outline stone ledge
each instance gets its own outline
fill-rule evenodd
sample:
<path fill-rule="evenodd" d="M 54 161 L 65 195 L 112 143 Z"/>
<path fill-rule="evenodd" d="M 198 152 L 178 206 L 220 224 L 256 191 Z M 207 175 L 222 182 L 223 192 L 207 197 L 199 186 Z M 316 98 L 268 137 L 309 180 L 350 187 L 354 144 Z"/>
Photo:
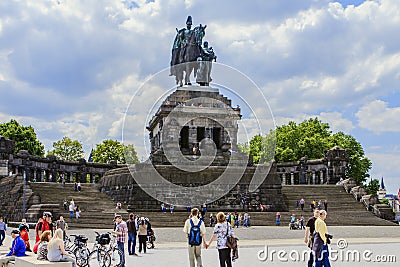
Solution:
<path fill-rule="evenodd" d="M 72 263 L 68 262 L 53 262 L 38 260 L 36 259 L 36 255 L 33 256 L 19 257 L 16 258 L 15 262 L 15 266 L 22 267 L 40 266 L 43 267 L 72 267 Z"/>

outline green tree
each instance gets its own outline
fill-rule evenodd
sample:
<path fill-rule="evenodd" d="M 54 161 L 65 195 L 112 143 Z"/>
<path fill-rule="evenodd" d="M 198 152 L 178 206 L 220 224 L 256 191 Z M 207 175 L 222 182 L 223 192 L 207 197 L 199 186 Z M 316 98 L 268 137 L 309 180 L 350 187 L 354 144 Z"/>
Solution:
<path fill-rule="evenodd" d="M 332 134 L 329 124 L 321 122 L 318 118 L 312 118 L 297 124 L 291 121 L 286 125 L 278 126 L 275 131 L 271 131 L 266 136 L 257 135 L 253 137 L 249 144 L 241 144 L 242 151 L 252 155 L 255 163 L 263 163 L 272 158 L 271 153 L 273 145 L 276 141 L 275 154 L 275 161 L 280 162 L 297 161 L 305 156 L 309 159 L 319 159 L 324 157 L 324 151 L 331 149 L 335 146 L 339 146 L 347 151 L 349 158 L 349 163 L 346 169 L 346 176 L 354 179 L 358 185 L 362 185 L 370 175 L 368 173 L 372 165 L 370 160 L 365 155 L 362 146 L 355 138 L 342 132 Z"/>
<path fill-rule="evenodd" d="M 256 135 L 250 140 L 249 151 L 249 155 L 253 160 L 254 163 L 259 163 L 261 157 L 262 149 L 262 136 L 260 135 Z"/>
<path fill-rule="evenodd" d="M 44 155 L 44 146 L 38 139 L 33 127 L 31 126 L 24 126 L 19 124 L 16 120 L 12 119 L 8 122 L 0 124 L 0 135 L 12 140 L 15 142 L 15 152 L 22 150 L 27 150 L 31 155 L 43 157 Z"/>
<path fill-rule="evenodd" d="M 372 166 L 372 162 L 365 156 L 364 150 L 362 146 L 355 138 L 350 135 L 346 134 L 342 132 L 338 132 L 330 137 L 329 147 L 339 146 L 347 151 L 349 158 L 349 163 L 346 169 L 346 176 L 354 179 L 358 185 L 362 185 L 370 176 L 368 173 Z"/>
<path fill-rule="evenodd" d="M 368 195 L 369 194 L 376 195 L 380 187 L 379 180 L 376 180 L 374 179 L 370 181 L 366 187 L 366 191 Z"/>
<path fill-rule="evenodd" d="M 131 164 L 139 162 L 135 149 L 133 145 L 124 145 L 116 140 L 105 140 L 101 143 L 96 145 L 96 148 L 92 152 L 92 156 L 93 162 L 104 163 L 109 163 L 112 161 L 117 161 L 117 163 L 124 164 L 126 163 Z"/>
<path fill-rule="evenodd" d="M 135 151 L 134 145 L 130 144 L 131 145 L 125 145 L 124 148 L 124 155 L 125 163 L 130 164 L 134 164 L 139 163 L 139 161 L 136 150 Z"/>
<path fill-rule="evenodd" d="M 83 157 L 84 155 L 84 151 L 82 147 L 82 144 L 77 140 L 72 140 L 68 137 L 65 136 L 60 140 L 53 143 L 53 150 L 49 151 L 48 154 L 51 155 L 55 155 L 58 159 L 72 161 L 76 161 Z"/>

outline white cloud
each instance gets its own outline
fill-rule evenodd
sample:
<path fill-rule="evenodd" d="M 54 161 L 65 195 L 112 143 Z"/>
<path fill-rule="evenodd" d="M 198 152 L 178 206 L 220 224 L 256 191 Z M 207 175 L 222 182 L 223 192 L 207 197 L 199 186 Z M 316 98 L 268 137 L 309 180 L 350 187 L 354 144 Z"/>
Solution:
<path fill-rule="evenodd" d="M 400 24 L 400 0 L 365 1 L 362 5 L 344 8 L 340 4 L 314 0 L 238 1 L 233 5 L 228 1 L 195 0 L 135 1 L 135 5 L 128 1 L 66 0 L 62 1 L 0 1 L 0 121 L 16 118 L 27 124 L 33 124 L 48 150 L 51 143 L 66 135 L 84 141 L 86 149 L 106 138 L 120 139 L 123 125 L 122 119 L 130 99 L 142 82 L 150 75 L 168 66 L 175 29 L 184 27 L 187 15 L 192 15 L 194 24 L 208 24 L 205 38 L 213 46 L 220 62 L 237 68 L 258 84 L 270 104 L 278 125 L 291 120 L 298 122 L 316 116 L 330 124 L 333 131 L 354 131 L 359 127 L 374 131 L 399 131 L 398 98 L 388 96 L 399 93 L 400 67 L 400 36 L 397 29 Z M 154 97 L 164 97 L 167 90 L 154 87 L 137 97 L 140 102 L 127 114 L 135 123 L 129 124 L 129 138 L 144 155 L 143 135 L 148 113 L 153 111 Z M 235 92 L 258 111 L 263 107 L 258 92 L 244 86 Z M 236 79 L 217 76 L 214 68 L 213 81 L 229 83 L 229 88 L 235 88 Z M 357 110 L 358 125 L 351 121 L 355 118 L 348 115 Z M 166 84 L 174 84 L 173 78 L 165 76 Z M 251 135 L 254 131 L 250 123 L 247 127 Z M 389 99 L 383 103 L 375 99 Z M 261 116 L 260 120 L 268 120 L 267 116 Z"/>
<path fill-rule="evenodd" d="M 361 107 L 356 114 L 358 121 L 359 126 L 368 130 L 376 133 L 389 132 L 400 132 L 400 107 L 394 107 L 392 108 L 388 107 L 388 103 L 381 100 L 375 100 Z"/>
<path fill-rule="evenodd" d="M 400 165 L 398 164 L 400 161 L 400 154 L 380 153 L 366 153 L 366 156 L 372 160 L 373 164 L 372 168 L 370 172 L 372 178 L 377 179 L 381 179 L 381 177 L 384 177 L 385 185 L 389 193 L 396 193 L 400 187 Z"/>

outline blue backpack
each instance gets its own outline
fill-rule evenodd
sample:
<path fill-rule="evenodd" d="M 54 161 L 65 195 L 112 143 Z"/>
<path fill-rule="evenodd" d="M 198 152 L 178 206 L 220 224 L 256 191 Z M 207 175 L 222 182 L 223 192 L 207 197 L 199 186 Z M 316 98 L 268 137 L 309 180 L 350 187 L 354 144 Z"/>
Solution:
<path fill-rule="evenodd" d="M 188 236 L 189 244 L 192 246 L 200 246 L 202 243 L 202 238 L 200 228 L 202 221 L 202 219 L 200 219 L 198 225 L 194 225 L 194 224 L 191 218 L 190 220 L 191 228 L 189 233 Z"/>

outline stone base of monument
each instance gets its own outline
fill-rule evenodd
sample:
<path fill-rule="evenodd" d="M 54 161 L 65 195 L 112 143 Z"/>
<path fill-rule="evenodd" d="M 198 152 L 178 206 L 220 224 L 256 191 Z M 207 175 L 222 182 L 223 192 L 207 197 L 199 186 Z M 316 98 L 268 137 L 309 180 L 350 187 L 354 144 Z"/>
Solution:
<path fill-rule="evenodd" d="M 257 189 L 249 193 L 249 185 L 253 177 L 256 170 L 256 166 L 247 166 L 243 172 L 237 184 L 227 184 L 231 189 L 222 197 L 210 203 L 206 203 L 208 211 L 230 210 L 234 211 L 243 209 L 242 197 L 246 197 L 246 209 L 256 211 L 260 210 L 260 203 L 268 211 L 286 211 L 287 207 L 281 191 L 282 187 L 279 177 L 276 173 L 276 165 L 274 164 L 270 169 L 269 173 L 265 173 L 265 179 Z M 115 201 L 126 203 L 135 211 L 158 211 L 162 202 L 146 193 L 133 177 L 128 167 L 112 170 L 106 173 L 100 181 L 100 185 L 101 191 L 107 194 Z M 174 166 L 168 165 L 158 165 L 154 167 L 160 175 L 173 184 L 188 187 L 192 187 L 205 185 L 217 179 L 226 170 L 226 166 L 211 166 L 202 171 L 194 173 L 181 170 Z M 165 197 L 173 195 L 177 198 L 175 203 L 179 203 L 179 198 L 186 197 L 173 192 L 168 192 L 168 189 L 160 189 Z M 177 205 L 174 210 L 183 210 L 187 207 Z M 196 203 L 191 206 L 200 206 L 205 203 Z M 143 168 L 143 164 L 137 164 L 136 168 Z M 175 204 L 173 200 L 165 204 Z M 153 188 L 160 187 L 154 183 Z"/>

